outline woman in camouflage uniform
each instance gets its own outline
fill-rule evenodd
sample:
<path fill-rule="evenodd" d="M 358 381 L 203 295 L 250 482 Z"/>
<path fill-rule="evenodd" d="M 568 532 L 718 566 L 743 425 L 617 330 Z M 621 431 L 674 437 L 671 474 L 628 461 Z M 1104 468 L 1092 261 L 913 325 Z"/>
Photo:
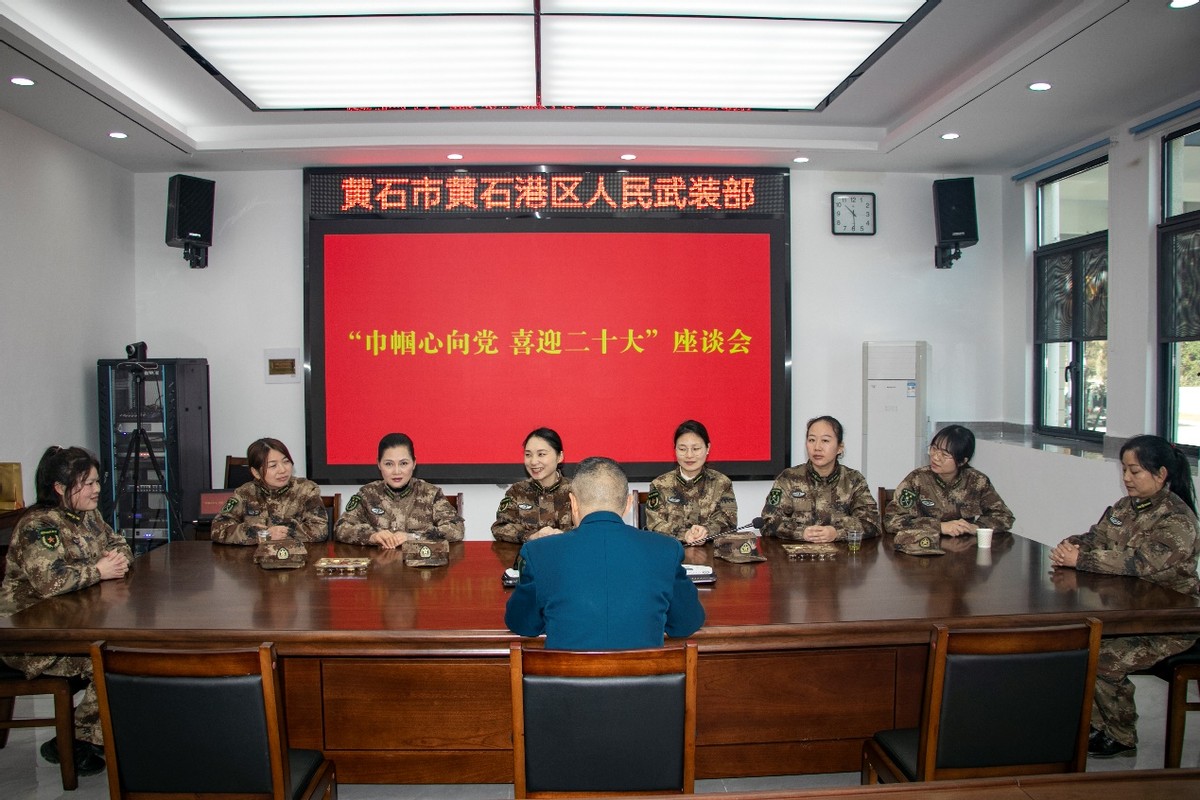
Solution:
<path fill-rule="evenodd" d="M 252 443 L 247 449 L 247 462 L 254 480 L 239 487 L 214 519 L 211 528 L 211 541 L 227 544 L 258 545 L 258 535 L 265 532 L 269 539 L 278 540 L 290 537 L 305 542 L 320 542 L 328 539 L 328 521 L 319 486 L 311 481 L 293 476 L 293 463 L 287 447 L 279 439 L 263 438 Z"/>
<path fill-rule="evenodd" d="M 499 541 L 519 543 L 561 533 L 573 527 L 569 500 L 570 480 L 563 476 L 561 470 L 564 454 L 561 438 L 554 430 L 543 427 L 535 430 L 526 437 L 524 444 L 524 465 L 530 479 L 514 483 L 506 492 L 498 507 L 496 519 L 491 528 L 494 538 Z"/>
<path fill-rule="evenodd" d="M 646 529 L 672 535 L 686 545 L 702 544 L 707 538 L 737 529 L 737 505 L 730 478 L 706 466 L 710 447 L 709 435 L 704 425 L 696 420 L 687 420 L 678 426 L 674 435 L 677 468 L 654 479 L 651 483 L 646 505 Z"/>
<path fill-rule="evenodd" d="M 843 428 L 838 420 L 830 416 L 820 416 L 807 422 L 806 452 L 809 458 L 805 464 L 786 469 L 777 477 L 762 512 L 764 535 L 818 543 L 845 540 L 848 531 L 859 531 L 866 539 L 879 535 L 878 508 L 863 474 L 841 464 L 839 460 L 844 453 Z"/>
<path fill-rule="evenodd" d="M 1015 518 L 985 474 L 968 465 L 976 447 L 974 433 L 962 425 L 949 425 L 933 436 L 929 449 L 930 465 L 913 470 L 898 485 L 884 512 L 883 521 L 885 532 L 895 534 L 895 550 L 915 555 L 941 555 L 940 537 L 944 535 L 954 537 L 974 533 L 979 528 L 991 528 L 998 532 L 1011 530 Z"/>
<path fill-rule="evenodd" d="M 1190 595 L 1198 594 L 1197 559 L 1200 552 L 1193 484 L 1187 459 L 1179 449 L 1158 436 L 1144 435 L 1129 439 L 1120 450 L 1122 478 L 1128 495 L 1109 508 L 1087 533 L 1066 538 L 1051 551 L 1051 563 L 1056 567 L 1139 577 Z M 1127 674 L 1149 668 L 1165 658 L 1188 649 L 1197 640 L 1195 635 L 1159 635 L 1106 638 L 1101 643 L 1092 714 L 1089 754 L 1104 758 L 1135 753 L 1137 741 L 1134 687 Z"/>
<path fill-rule="evenodd" d="M 134 558 L 127 542 L 106 523 L 97 509 L 101 492 L 97 459 L 82 448 L 51 446 L 44 454 L 36 471 L 37 504 L 22 517 L 10 543 L 0 597 L 4 612 L 11 615 L 45 598 L 86 588 L 105 580 L 124 578 Z M 2 656 L 5 663 L 30 678 L 45 674 L 85 680 L 84 693 L 75 710 L 76 742 L 74 756 L 78 775 L 96 774 L 104 769 L 103 742 L 90 658 L 85 656 L 23 654 Z M 60 755 L 55 736 L 40 746 L 41 755 L 50 763 L 59 763 Z"/>
<path fill-rule="evenodd" d="M 390 433 L 381 439 L 378 449 L 378 465 L 382 479 L 364 485 L 349 501 L 335 528 L 334 536 L 337 541 L 395 549 L 406 541 L 435 540 L 462 541 L 464 537 L 463 519 L 439 488 L 415 477 L 415 449 L 411 438 L 403 433 Z"/>

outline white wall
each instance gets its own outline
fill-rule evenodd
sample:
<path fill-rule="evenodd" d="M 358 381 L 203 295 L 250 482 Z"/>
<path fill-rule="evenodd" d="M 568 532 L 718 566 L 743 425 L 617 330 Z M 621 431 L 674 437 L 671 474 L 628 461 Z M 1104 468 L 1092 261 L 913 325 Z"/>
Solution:
<path fill-rule="evenodd" d="M 846 464 L 858 468 L 862 452 L 862 341 L 923 340 L 930 343 L 928 414 L 934 422 L 947 419 L 988 420 L 1001 418 L 1003 408 L 1001 388 L 1004 308 L 1001 232 L 1004 220 L 998 176 L 974 176 L 980 243 L 967 249 L 950 270 L 935 270 L 932 181 L 945 175 L 817 172 L 795 170 L 792 177 L 792 308 L 793 460 L 804 461 L 804 422 L 817 415 L 832 414 L 844 424 Z M 828 198 L 833 191 L 871 191 L 877 196 L 878 234 L 872 237 L 831 236 Z"/>
<path fill-rule="evenodd" d="M 124 346 L 135 340 L 134 301 L 132 174 L 2 111 L 0 114 L 0 289 L 0 335 L 4 389 L 0 394 L 0 460 L 22 463 L 25 503 L 35 502 L 34 471 L 43 451 L 51 444 L 84 446 L 94 451 L 98 445 L 96 359 L 125 357 Z"/>

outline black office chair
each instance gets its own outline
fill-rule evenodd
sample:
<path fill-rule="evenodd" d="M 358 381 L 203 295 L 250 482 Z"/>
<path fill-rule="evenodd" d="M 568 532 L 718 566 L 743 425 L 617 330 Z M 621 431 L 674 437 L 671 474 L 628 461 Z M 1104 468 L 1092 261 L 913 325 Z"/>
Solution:
<path fill-rule="evenodd" d="M 317 750 L 289 750 L 274 644 L 238 650 L 146 650 L 109 647 L 98 641 L 91 648 L 105 747 L 110 796 L 113 800 L 166 798 L 251 797 L 266 800 L 337 799 L 335 766 Z"/>
<path fill-rule="evenodd" d="M 646 529 L 646 506 L 649 496 L 649 491 L 640 491 L 636 491 L 637 527 L 644 530 Z"/>
<path fill-rule="evenodd" d="M 1188 686 L 1191 681 L 1200 680 L 1200 641 L 1189 649 L 1165 659 L 1146 671 L 1168 682 L 1168 690 L 1164 760 L 1164 768 L 1179 768 L 1181 761 L 1187 711 L 1200 711 L 1200 701 L 1189 701 L 1188 696 Z"/>
<path fill-rule="evenodd" d="M 78 784 L 74 758 L 74 711 L 73 694 L 84 686 L 84 680 L 46 675 L 28 679 L 20 672 L 0 662 L 0 749 L 7 745 L 10 729 L 28 727 L 55 727 L 59 752 L 69 756 L 60 759 L 60 770 L 64 790 L 75 790 Z M 52 695 L 54 704 L 54 717 L 33 717 L 13 719 L 15 699 L 21 696 Z"/>
<path fill-rule="evenodd" d="M 523 644 L 512 644 L 510 654 L 513 712 L 514 793 L 516 798 L 576 795 L 694 793 L 697 645 L 689 642 L 682 646 L 627 651 L 579 652 L 525 648 Z"/>
<path fill-rule="evenodd" d="M 226 458 L 224 481 L 224 489 L 236 489 L 254 479 L 246 457 L 229 455 Z"/>
<path fill-rule="evenodd" d="M 341 501 L 341 493 L 335 493 L 331 495 L 322 495 L 321 500 L 326 511 L 328 526 L 328 534 L 331 539 L 335 528 L 340 515 L 342 506 Z"/>
<path fill-rule="evenodd" d="M 1101 630 L 1099 621 L 1089 618 L 1083 623 L 1050 627 L 966 630 L 951 630 L 945 625 L 933 626 L 920 728 L 880 731 L 864 743 L 862 754 L 862 783 L 923 781 L 1085 771 L 1088 733 Z"/>

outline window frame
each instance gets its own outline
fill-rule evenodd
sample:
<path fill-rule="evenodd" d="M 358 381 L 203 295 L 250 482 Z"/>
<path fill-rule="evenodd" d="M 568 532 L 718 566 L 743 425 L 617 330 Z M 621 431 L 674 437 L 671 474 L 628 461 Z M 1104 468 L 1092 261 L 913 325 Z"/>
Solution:
<path fill-rule="evenodd" d="M 1190 135 L 1200 133 L 1200 121 L 1163 136 L 1160 153 L 1161 175 L 1160 198 L 1160 220 L 1164 223 L 1195 213 L 1195 211 L 1172 215 L 1167 214 L 1170 207 L 1172 184 L 1171 178 L 1172 168 L 1170 148 L 1172 142 Z"/>
<path fill-rule="evenodd" d="M 1084 335 L 1084 299 L 1085 279 L 1084 262 L 1078 255 L 1102 245 L 1108 255 L 1108 228 L 1049 243 L 1043 243 L 1045 209 L 1043 195 L 1045 187 L 1109 163 L 1107 154 L 1037 181 L 1035 189 L 1037 246 L 1033 254 L 1034 312 L 1033 327 L 1034 372 L 1033 381 L 1034 429 L 1037 433 L 1058 438 L 1102 443 L 1105 431 L 1087 430 L 1084 353 L 1085 343 L 1091 341 L 1108 341 L 1106 300 L 1105 338 L 1098 339 Z M 1043 260 L 1073 252 L 1071 299 L 1072 316 L 1070 338 L 1063 340 L 1044 340 L 1042 336 L 1043 322 L 1042 316 L 1044 287 L 1041 275 Z M 1070 385 L 1070 426 L 1047 425 L 1045 415 L 1047 383 L 1045 367 L 1048 346 L 1070 343 L 1070 358 L 1067 381 Z M 1105 298 L 1109 292 L 1105 281 Z"/>
<path fill-rule="evenodd" d="M 1179 412 L 1178 403 L 1177 361 L 1175 346 L 1183 342 L 1200 341 L 1200 333 L 1190 338 L 1165 336 L 1162 329 L 1163 311 L 1166 298 L 1163 289 L 1166 264 L 1164 257 L 1169 241 L 1180 233 L 1200 232 L 1200 209 L 1169 218 L 1157 226 L 1156 265 L 1156 337 L 1158 341 L 1158 407 L 1159 435 L 1170 441 L 1192 457 L 1200 457 L 1200 445 L 1181 443 L 1177 441 Z"/>
<path fill-rule="evenodd" d="M 1039 248 L 1034 254 L 1034 412 L 1034 428 L 1037 433 L 1067 439 L 1101 442 L 1105 432 L 1086 429 L 1085 392 L 1076 388 L 1085 386 L 1083 349 L 1087 341 L 1107 341 L 1107 326 L 1104 340 L 1083 336 L 1083 321 L 1084 287 L 1082 259 L 1076 257 L 1072 259 L 1072 284 L 1071 293 L 1072 315 L 1070 338 L 1062 340 L 1043 340 L 1041 334 L 1041 317 L 1043 286 L 1039 273 L 1042 260 L 1066 253 L 1078 254 L 1102 246 L 1108 252 L 1108 230 L 1069 239 Z M 1047 346 L 1065 343 L 1072 345 L 1068 380 L 1071 387 L 1071 426 L 1048 425 L 1044 418 L 1046 382 L 1044 366 Z"/>

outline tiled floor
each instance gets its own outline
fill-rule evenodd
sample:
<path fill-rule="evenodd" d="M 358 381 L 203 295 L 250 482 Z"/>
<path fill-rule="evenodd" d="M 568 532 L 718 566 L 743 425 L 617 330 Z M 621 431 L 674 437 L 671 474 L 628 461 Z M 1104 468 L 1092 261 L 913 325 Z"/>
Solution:
<path fill-rule="evenodd" d="M 62 790 L 58 767 L 42 761 L 37 754 L 37 747 L 53 734 L 50 728 L 12 730 L 7 748 L 0 750 L 0 798 L 7 800 L 102 800 L 108 796 L 105 774 L 81 778 L 79 788 L 72 793 Z M 1162 764 L 1166 683 L 1155 678 L 1139 676 L 1133 678 L 1137 686 L 1140 743 L 1137 757 L 1089 761 L 1088 771 L 1161 768 Z M 502 800 L 513 797 L 512 784 L 382 785 L 341 784 L 339 797 L 349 800 Z M 859 777 L 857 772 L 819 775 L 781 776 L 741 779 L 697 781 L 696 793 L 717 793 L 747 790 L 857 786 Z M 1200 718 L 1192 714 L 1183 753 L 1183 767 L 1200 767 Z M 39 712 L 50 713 L 50 701 L 44 697 L 32 700 L 22 698 L 17 701 L 17 714 L 26 713 L 33 702 Z"/>

